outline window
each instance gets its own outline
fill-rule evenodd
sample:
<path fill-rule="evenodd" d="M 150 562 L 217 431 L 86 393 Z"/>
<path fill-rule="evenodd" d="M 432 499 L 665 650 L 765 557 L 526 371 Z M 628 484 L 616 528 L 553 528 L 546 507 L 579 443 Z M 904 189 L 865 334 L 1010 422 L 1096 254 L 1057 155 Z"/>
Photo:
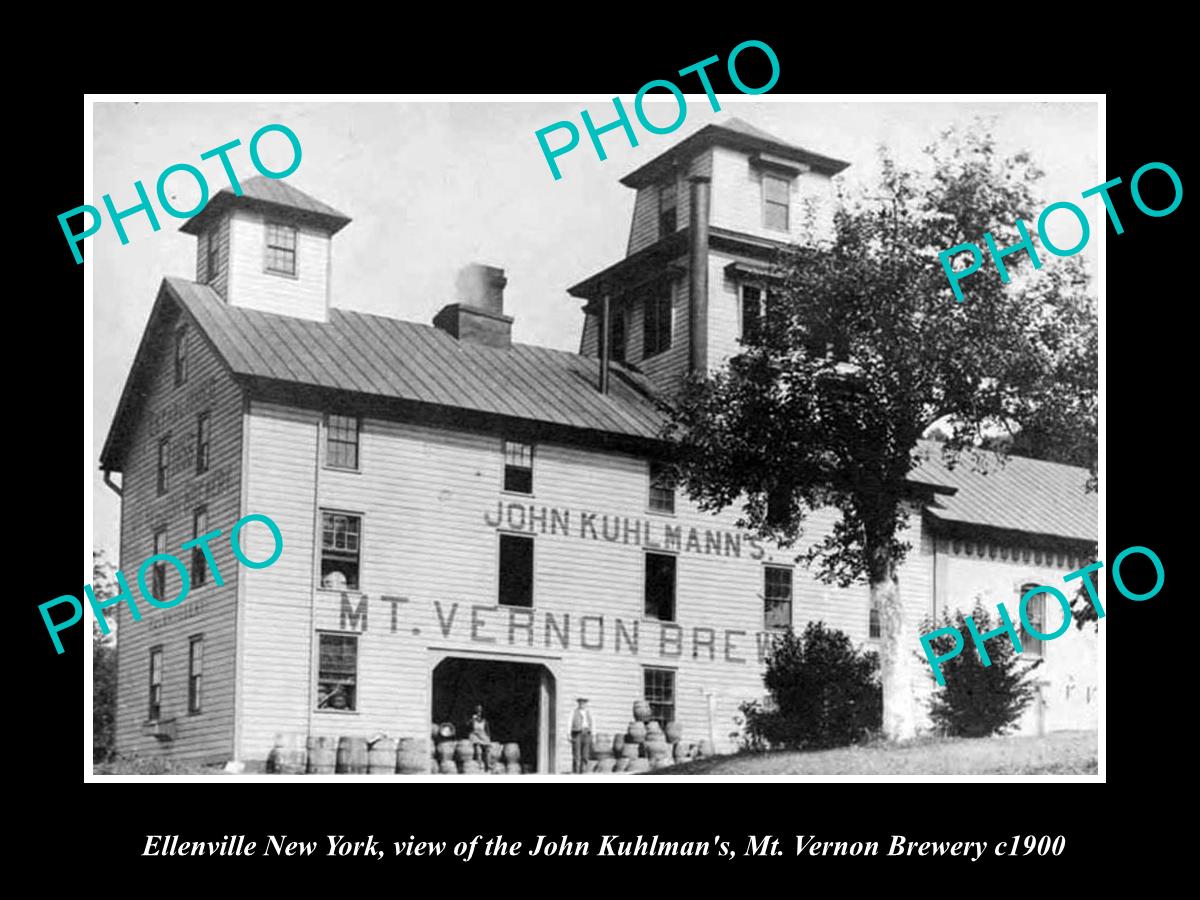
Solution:
<path fill-rule="evenodd" d="M 161 714 L 163 675 L 163 651 L 161 645 L 150 649 L 149 682 L 149 702 L 148 717 L 150 721 L 157 721 Z"/>
<path fill-rule="evenodd" d="M 321 587 L 334 590 L 349 589 L 358 591 L 360 580 L 360 555 L 361 517 L 353 515 L 322 511 L 322 520 Z"/>
<path fill-rule="evenodd" d="M 1033 628 L 1040 633 L 1047 634 L 1046 623 L 1046 594 L 1042 592 L 1031 597 L 1026 607 L 1026 617 Z M 1032 657 L 1043 657 L 1045 653 L 1045 642 L 1029 633 L 1022 622 L 1020 629 L 1020 639 L 1024 653 L 1028 654 Z M 1039 586 L 1031 583 L 1021 586 L 1018 601 L 1027 591 L 1035 589 Z"/>
<path fill-rule="evenodd" d="M 208 471 L 209 467 L 210 427 L 210 414 L 206 412 L 198 415 L 197 419 L 196 446 L 196 474 L 202 474 Z"/>
<path fill-rule="evenodd" d="M 610 309 L 610 325 L 609 329 L 610 349 L 610 359 L 623 364 L 626 360 L 626 327 L 624 309 Z"/>
<path fill-rule="evenodd" d="M 656 294 L 647 296 L 643 303 L 643 357 L 647 358 L 667 350 L 671 345 L 672 317 L 672 300 L 670 287 L 665 287 Z"/>
<path fill-rule="evenodd" d="M 789 231 L 790 182 L 786 179 L 775 175 L 764 174 L 762 179 L 763 187 L 764 217 L 764 227 L 774 230 Z"/>
<path fill-rule="evenodd" d="M 743 285 L 742 289 L 741 310 L 741 338 L 744 343 L 755 343 L 761 335 L 762 311 L 761 288 L 751 285 Z"/>
<path fill-rule="evenodd" d="M 677 230 L 677 184 L 672 181 L 661 186 L 659 193 L 659 238 L 665 237 Z"/>
<path fill-rule="evenodd" d="M 357 637 L 353 635 L 321 633 L 319 637 L 318 697 L 317 709 L 352 711 L 356 709 L 357 653 Z"/>
<path fill-rule="evenodd" d="M 161 496 L 167 492 L 168 486 L 168 471 L 171 437 L 168 435 L 160 439 L 158 444 L 157 467 L 156 482 L 157 494 Z"/>
<path fill-rule="evenodd" d="M 186 326 L 176 329 L 174 340 L 174 383 L 176 387 L 180 386 L 186 383 L 188 376 L 188 336 Z"/>
<path fill-rule="evenodd" d="M 195 545 L 191 550 L 191 564 L 190 571 L 191 587 L 197 587 L 207 583 L 207 560 L 201 547 Z M 195 509 L 193 516 L 193 522 L 192 539 L 199 537 L 208 532 L 207 507 L 202 506 Z"/>
<path fill-rule="evenodd" d="M 207 240 L 207 277 L 206 281 L 211 284 L 215 279 L 217 275 L 219 262 L 219 247 L 215 230 L 209 230 Z"/>
<path fill-rule="evenodd" d="M 188 687 L 188 714 L 198 714 L 201 710 L 201 691 L 203 660 L 203 636 L 192 636 L 189 640 Z"/>
<path fill-rule="evenodd" d="M 534 544 L 533 538 L 509 534 L 500 534 L 499 603 L 503 605 L 525 607 L 531 607 L 533 603 Z"/>
<path fill-rule="evenodd" d="M 532 494 L 532 483 L 533 449 L 532 445 L 511 441 L 504 441 L 504 491 Z"/>
<path fill-rule="evenodd" d="M 155 562 L 152 570 L 151 591 L 156 600 L 163 601 L 166 597 L 166 563 L 160 560 Z M 161 528 L 154 533 L 154 555 L 161 555 L 166 553 L 166 528 Z"/>
<path fill-rule="evenodd" d="M 644 698 L 650 705 L 653 719 L 665 725 L 673 721 L 675 717 L 675 670 L 646 667 L 644 671 Z"/>
<path fill-rule="evenodd" d="M 267 272 L 292 276 L 296 276 L 296 229 L 291 226 L 276 224 L 268 224 L 266 230 L 266 254 L 265 267 Z"/>
<path fill-rule="evenodd" d="M 645 587 L 644 596 L 646 617 L 663 621 L 675 621 L 676 556 L 672 555 L 648 552 L 645 555 Z"/>
<path fill-rule="evenodd" d="M 650 469 L 649 509 L 653 511 L 674 514 L 675 489 L 669 479 L 670 469 L 662 463 L 650 462 Z"/>
<path fill-rule="evenodd" d="M 872 599 L 869 614 L 869 638 L 873 639 L 877 639 L 881 637 L 881 625 L 880 608 L 877 600 Z"/>
<path fill-rule="evenodd" d="M 359 453 L 359 421 L 358 417 L 329 414 L 326 418 L 326 465 L 330 467 L 357 470 Z"/>
<path fill-rule="evenodd" d="M 765 628 L 770 629 L 786 629 L 792 625 L 792 607 L 793 571 L 790 567 L 776 566 L 765 566 L 764 573 Z"/>

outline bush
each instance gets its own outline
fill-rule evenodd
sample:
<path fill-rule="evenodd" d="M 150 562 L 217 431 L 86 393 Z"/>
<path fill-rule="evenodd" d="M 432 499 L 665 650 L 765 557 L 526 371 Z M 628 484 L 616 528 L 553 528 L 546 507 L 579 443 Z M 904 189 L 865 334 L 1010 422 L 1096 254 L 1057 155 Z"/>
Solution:
<path fill-rule="evenodd" d="M 960 633 L 963 649 L 959 655 L 940 665 L 945 684 L 937 688 L 930 700 L 930 716 L 935 727 L 944 734 L 960 737 L 981 737 L 1004 734 L 1015 726 L 1017 720 L 1034 697 L 1036 688 L 1026 677 L 1042 661 L 1026 662 L 1015 652 L 1007 634 L 988 640 L 985 646 L 992 664 L 984 666 L 966 624 L 964 614 L 960 611 L 952 618 L 944 611 L 940 622 L 926 622 L 921 633 L 925 634 L 938 628 L 954 628 Z M 971 615 L 980 634 L 992 630 L 992 616 L 978 601 Z M 947 634 L 935 638 L 930 644 L 935 655 L 949 654 L 953 646 L 953 637 Z M 924 665 L 929 665 L 923 653 L 919 657 Z"/>
<path fill-rule="evenodd" d="M 777 640 L 767 655 L 764 682 L 771 698 L 767 702 L 751 701 L 738 707 L 744 716 L 747 749 L 824 749 L 868 740 L 882 724 L 882 695 L 878 675 L 878 659 L 876 653 L 857 651 L 845 633 L 811 621 L 799 637 L 790 629 Z"/>
<path fill-rule="evenodd" d="M 112 641 L 104 639 L 97 628 L 93 628 L 93 763 L 102 763 L 112 758 L 115 744 L 115 727 L 114 720 L 116 689 L 116 651 Z"/>

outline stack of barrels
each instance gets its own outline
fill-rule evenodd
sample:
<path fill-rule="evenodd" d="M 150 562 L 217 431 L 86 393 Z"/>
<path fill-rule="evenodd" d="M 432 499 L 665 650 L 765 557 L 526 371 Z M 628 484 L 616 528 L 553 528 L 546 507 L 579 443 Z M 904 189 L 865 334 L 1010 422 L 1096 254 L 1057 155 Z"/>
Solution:
<path fill-rule="evenodd" d="M 435 743 L 435 759 L 431 771 L 442 774 L 522 774 L 520 745 L 515 742 L 493 742 L 479 745 L 467 740 L 441 740 Z M 477 745 L 480 749 L 476 754 Z"/>
<path fill-rule="evenodd" d="M 682 729 L 678 722 L 669 722 L 664 726 L 653 718 L 652 706 L 643 699 L 633 703 L 633 718 L 624 733 L 612 735 L 597 733 L 593 736 L 592 757 L 586 771 L 600 773 L 638 773 L 666 767 L 677 763 L 714 755 L 714 748 L 710 741 L 691 742 L 682 739 Z"/>

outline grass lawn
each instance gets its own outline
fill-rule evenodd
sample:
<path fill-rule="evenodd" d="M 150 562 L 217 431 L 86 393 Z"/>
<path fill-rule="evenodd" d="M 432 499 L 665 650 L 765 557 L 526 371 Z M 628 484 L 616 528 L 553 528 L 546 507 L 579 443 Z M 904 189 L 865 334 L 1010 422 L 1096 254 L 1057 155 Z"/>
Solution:
<path fill-rule="evenodd" d="M 927 737 L 897 744 L 882 743 L 823 751 L 776 751 L 760 753 L 742 753 L 699 760 L 654 771 L 655 775 L 948 775 L 972 774 L 1025 775 L 1058 774 L 1084 775 L 1097 773 L 1097 733 L 1093 731 L 1054 732 L 1044 737 L 940 738 Z"/>

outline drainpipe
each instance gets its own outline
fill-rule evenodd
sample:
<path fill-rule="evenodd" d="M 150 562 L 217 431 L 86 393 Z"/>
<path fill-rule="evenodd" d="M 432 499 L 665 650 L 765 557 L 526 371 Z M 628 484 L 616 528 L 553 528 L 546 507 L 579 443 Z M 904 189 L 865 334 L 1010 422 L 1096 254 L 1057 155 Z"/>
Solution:
<path fill-rule="evenodd" d="M 103 471 L 103 476 L 104 484 L 116 493 L 118 497 L 123 497 L 123 492 L 122 487 L 116 484 L 112 480 L 112 470 L 105 468 Z"/>
<path fill-rule="evenodd" d="M 605 293 L 602 300 L 599 339 L 600 350 L 599 373 L 599 382 L 598 387 L 601 394 L 607 394 L 609 389 L 610 334 L 610 294 Z"/>
<path fill-rule="evenodd" d="M 707 351 L 708 261 L 709 237 L 710 177 L 703 175 L 694 175 L 689 178 L 690 190 L 689 233 L 689 374 L 706 375 L 708 368 Z"/>

